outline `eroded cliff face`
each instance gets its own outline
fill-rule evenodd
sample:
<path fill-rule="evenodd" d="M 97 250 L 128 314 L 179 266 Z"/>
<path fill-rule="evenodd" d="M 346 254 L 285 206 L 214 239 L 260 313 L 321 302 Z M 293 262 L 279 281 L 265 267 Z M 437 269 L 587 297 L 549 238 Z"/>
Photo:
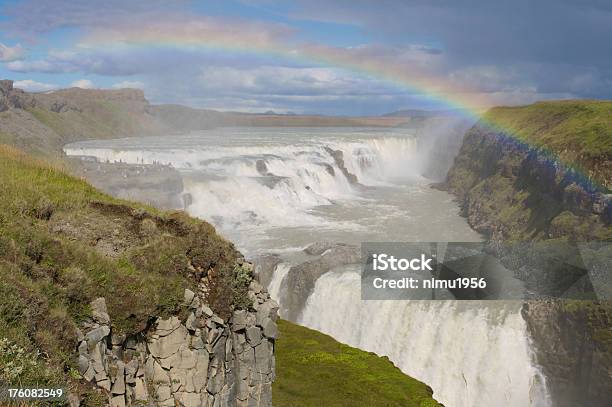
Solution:
<path fill-rule="evenodd" d="M 550 150 L 531 146 L 481 123 L 470 129 L 465 135 L 462 146 L 442 188 L 455 194 L 463 213 L 472 227 L 492 240 L 493 246 L 498 242 L 528 242 L 555 239 L 581 242 L 588 241 L 610 241 L 612 237 L 612 198 L 606 186 L 610 184 L 610 174 L 600 170 L 609 164 L 609 156 L 605 165 L 598 164 L 579 172 L 561 163 L 550 154 Z M 612 404 L 612 344 L 610 331 L 612 310 L 609 302 L 554 300 L 530 301 L 523 305 L 522 315 L 527 324 L 536 361 L 542 367 L 554 407 L 607 406 Z M 571 271 L 571 266 L 559 270 L 567 274 L 546 275 L 546 266 L 542 265 L 519 276 L 529 283 L 548 278 L 560 281 Z M 548 136 L 534 121 L 524 122 L 517 116 L 516 127 L 538 128 L 542 138 L 548 140 Z M 572 255 L 568 252 L 550 253 L 551 258 L 565 259 Z M 552 120 L 545 110 L 539 120 Z M 555 127 L 559 122 L 573 120 L 570 116 L 551 124 Z M 580 157 L 580 151 L 572 154 Z"/>
<path fill-rule="evenodd" d="M 537 150 L 482 125 L 476 125 L 466 133 L 462 146 L 448 175 L 444 188 L 456 195 L 463 213 L 473 228 L 495 240 L 524 240 L 569 237 L 576 240 L 607 240 L 612 238 L 612 212 L 611 195 L 587 180 L 574 170 L 566 167 L 553 159 L 542 150 Z"/>
<path fill-rule="evenodd" d="M 547 379 L 547 385 L 555 407 L 604 407 L 612 405 L 612 354 L 610 350 L 612 338 L 611 328 L 612 324 L 611 316 L 612 303 L 580 302 L 543 301 L 527 303 L 523 306 L 522 313 L 531 334 L 537 362 L 542 368 Z"/>
<path fill-rule="evenodd" d="M 114 407 L 134 405 L 183 406 L 187 407 L 210 406 L 272 406 L 272 383 L 275 377 L 274 342 L 279 333 L 276 323 L 278 306 L 258 283 L 253 281 L 249 288 L 249 296 L 253 303 L 253 311 L 240 310 L 234 311 L 228 320 L 224 320 L 203 303 L 201 294 L 185 290 L 184 303 L 186 320 L 173 316 L 165 319 L 153 317 L 147 329 L 138 334 L 126 337 L 113 331 L 104 298 L 98 298 L 91 303 L 92 319 L 83 325 L 84 334 L 79 332 L 78 365 L 80 374 L 108 398 L 108 403 Z"/>

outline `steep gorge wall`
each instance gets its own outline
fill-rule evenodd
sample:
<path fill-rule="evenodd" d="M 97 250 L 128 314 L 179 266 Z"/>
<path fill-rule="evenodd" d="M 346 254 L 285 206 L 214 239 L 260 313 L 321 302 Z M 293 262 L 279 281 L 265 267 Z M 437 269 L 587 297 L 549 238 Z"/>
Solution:
<path fill-rule="evenodd" d="M 501 118 L 497 123 L 523 131 L 519 137 L 492 128 L 482 121 L 466 132 L 460 151 L 442 187 L 456 196 L 462 211 L 471 226 L 494 241 L 526 241 L 556 239 L 568 239 L 572 241 L 610 241 L 612 237 L 612 196 L 609 192 L 611 157 L 608 152 L 610 127 L 601 124 L 611 119 L 604 111 L 610 104 L 583 102 L 555 103 L 503 109 L 488 117 Z M 612 343 L 610 333 L 612 310 L 609 302 L 550 300 L 525 302 L 522 312 L 532 342 L 536 360 L 543 370 L 554 406 L 608 406 L 612 401 Z M 575 161 L 561 160 L 561 157 L 574 157 Z"/>
<path fill-rule="evenodd" d="M 557 407 L 604 407 L 612 405 L 612 334 L 610 330 L 612 323 L 612 303 L 544 301 L 527 303 L 523 306 L 522 314 L 526 322 L 534 344 L 537 363 L 541 366 L 547 378 L 547 385 Z"/>
<path fill-rule="evenodd" d="M 584 179 L 580 173 L 557 162 L 542 150 L 536 150 L 486 126 L 478 124 L 466 133 L 462 146 L 448 175 L 444 188 L 456 195 L 463 213 L 474 229 L 496 240 L 516 239 L 523 240 L 569 237 L 579 240 L 606 240 L 612 238 L 610 224 L 612 220 L 612 196 Z"/>

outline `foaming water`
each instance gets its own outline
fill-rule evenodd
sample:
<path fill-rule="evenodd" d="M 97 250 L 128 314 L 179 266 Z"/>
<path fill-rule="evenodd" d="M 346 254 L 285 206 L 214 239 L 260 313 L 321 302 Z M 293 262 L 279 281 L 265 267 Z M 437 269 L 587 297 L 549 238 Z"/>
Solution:
<path fill-rule="evenodd" d="M 387 184 L 390 179 L 413 178 L 419 178 L 422 165 L 422 158 L 419 153 L 416 138 L 387 137 L 378 139 L 374 138 L 368 139 L 358 143 L 336 143 L 335 147 L 343 152 L 344 156 L 348 158 L 345 162 L 348 170 L 356 175 L 362 184 L 373 185 Z"/>
<path fill-rule="evenodd" d="M 431 188 L 422 174 L 430 170 L 435 141 L 444 136 L 417 138 L 413 131 L 403 129 L 258 128 L 254 129 L 219 129 L 181 136 L 78 142 L 65 147 L 66 154 L 95 157 L 98 161 L 170 165 L 180 171 L 185 193 L 190 195 L 188 212 L 211 222 L 246 254 L 274 251 L 286 259 L 295 258 L 297 248 L 322 240 L 359 244 L 364 241 L 479 241 L 481 237 L 467 225 L 451 195 Z M 526 406 L 549 406 L 544 380 L 533 363 L 525 325 L 516 304 L 401 301 L 361 301 L 358 272 L 349 268 L 343 271 L 327 273 L 318 279 L 299 322 L 332 335 L 340 341 L 387 356 L 406 373 L 432 386 L 436 398 L 450 407 L 483 405 Z M 268 288 L 273 298 L 280 299 L 290 268 L 290 262 L 278 264 Z"/>
<path fill-rule="evenodd" d="M 268 291 L 273 299 L 279 299 L 284 280 L 288 273 L 290 268 L 289 264 L 285 263 L 281 263 L 276 266 L 274 272 L 274 276 L 268 288 Z"/>
<path fill-rule="evenodd" d="M 447 406 L 462 407 L 482 406 L 535 407 L 550 407 L 544 378 L 534 365 L 527 334 L 527 327 L 519 312 L 520 303 L 490 303 L 447 301 L 361 301 L 359 273 L 351 271 L 327 273 L 317 280 L 314 291 L 308 300 L 299 323 L 331 335 L 342 342 L 389 357 L 402 371 L 425 382 L 433 388 L 435 398 Z M 271 287 L 280 283 L 273 281 Z"/>
<path fill-rule="evenodd" d="M 179 136 L 78 142 L 65 147 L 66 154 L 94 157 L 100 162 L 169 165 L 180 171 L 183 177 L 184 193 L 190 195 L 188 213 L 213 222 L 227 237 L 236 241 L 245 252 L 303 245 L 317 239 L 312 232 L 323 233 L 317 237 L 345 240 L 354 236 L 365 239 L 364 233 L 377 240 L 386 239 L 381 234 L 388 234 L 385 223 L 393 223 L 406 230 L 411 216 L 410 199 L 394 200 L 395 195 L 419 194 L 429 189 L 427 182 L 420 174 L 422 159 L 414 132 L 404 129 L 263 129 L 224 129 Z M 452 204 L 444 205 L 440 212 L 456 211 Z"/>

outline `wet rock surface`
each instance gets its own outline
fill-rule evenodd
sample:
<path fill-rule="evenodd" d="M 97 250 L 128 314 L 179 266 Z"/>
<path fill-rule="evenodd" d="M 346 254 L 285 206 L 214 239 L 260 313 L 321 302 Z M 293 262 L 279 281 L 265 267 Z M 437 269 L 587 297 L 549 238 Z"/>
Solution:
<path fill-rule="evenodd" d="M 334 244 L 327 242 L 317 243 L 305 249 L 305 253 L 310 253 L 316 255 L 314 259 L 303 262 L 290 268 L 285 279 L 284 284 L 291 290 L 282 290 L 282 297 L 280 302 L 283 306 L 281 313 L 285 319 L 294 321 L 298 320 L 308 297 L 313 291 L 318 278 L 333 269 L 341 266 L 360 263 L 361 257 L 360 248 L 353 246 L 342 244 Z"/>
<path fill-rule="evenodd" d="M 357 176 L 349 172 L 344 162 L 343 152 L 340 150 L 335 150 L 329 147 L 325 147 L 325 150 L 331 155 L 334 160 L 336 164 L 348 181 L 352 184 L 356 184 L 359 182 Z"/>
<path fill-rule="evenodd" d="M 560 407 L 603 407 L 612 405 L 612 359 L 607 342 L 610 336 L 610 327 L 612 323 L 610 319 L 610 303 L 601 303 L 582 301 L 551 301 L 527 302 L 522 309 L 522 314 L 527 324 L 534 347 L 537 363 L 542 367 L 552 399 L 553 405 Z"/>

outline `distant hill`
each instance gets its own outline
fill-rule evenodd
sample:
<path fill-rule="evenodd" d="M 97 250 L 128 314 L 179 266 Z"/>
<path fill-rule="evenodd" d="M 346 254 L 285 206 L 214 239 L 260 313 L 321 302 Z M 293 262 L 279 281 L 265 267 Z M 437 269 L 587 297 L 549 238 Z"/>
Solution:
<path fill-rule="evenodd" d="M 13 81 L 3 79 L 0 83 L 0 143 L 12 144 L 28 152 L 43 155 L 61 155 L 62 147 L 67 143 L 89 139 L 102 139 L 173 134 L 218 127 L 239 126 L 271 127 L 278 126 L 313 127 L 362 126 L 389 127 L 401 125 L 408 120 L 403 117 L 341 117 L 268 113 L 256 114 L 199 109 L 178 105 L 151 105 L 144 95 L 143 90 L 133 89 L 108 90 L 72 88 L 44 93 L 29 93 L 13 87 Z"/>
<path fill-rule="evenodd" d="M 154 116 L 173 129 L 180 131 L 190 131 L 218 127 L 316 127 L 358 127 L 362 126 L 373 127 L 395 127 L 408 121 L 403 117 L 362 117 L 307 115 L 299 115 L 291 113 L 285 114 L 277 114 L 273 112 L 257 113 L 222 112 L 204 109 L 199 109 L 178 105 L 152 105 L 149 110 Z"/>

